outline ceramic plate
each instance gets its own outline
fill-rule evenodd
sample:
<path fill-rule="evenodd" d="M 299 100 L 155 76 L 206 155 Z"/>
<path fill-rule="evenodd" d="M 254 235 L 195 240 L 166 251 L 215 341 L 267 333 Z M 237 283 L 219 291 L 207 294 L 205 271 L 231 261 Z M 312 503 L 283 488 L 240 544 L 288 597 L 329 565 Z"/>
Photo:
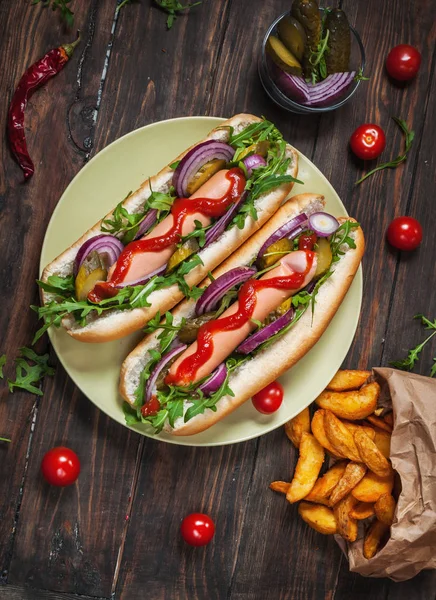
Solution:
<path fill-rule="evenodd" d="M 136 189 L 147 177 L 156 173 L 187 147 L 205 137 L 210 130 L 221 123 L 223 119 L 208 117 L 187 117 L 158 122 L 134 131 L 111 144 L 92 159 L 77 175 L 63 194 L 53 214 L 45 235 L 41 257 L 41 269 L 83 234 L 132 190 Z M 308 405 L 323 389 L 340 366 L 352 342 L 359 318 L 362 295 L 362 271 L 360 269 L 343 303 L 323 336 L 309 353 L 293 368 L 280 378 L 285 390 L 284 403 L 273 416 L 263 416 L 255 410 L 250 401 L 206 432 L 188 437 L 174 437 L 164 433 L 154 437 L 162 441 L 183 445 L 204 446 L 236 443 L 262 435 L 281 425 Z M 121 399 L 117 390 L 120 365 L 125 357 L 141 338 L 141 333 L 117 341 L 98 345 L 81 343 L 71 338 L 65 331 L 52 328 L 49 334 L 56 353 L 67 372 L 84 394 L 99 408 L 118 422 L 125 425 Z M 298 177 L 305 185 L 294 185 L 293 194 L 305 191 L 323 194 L 327 201 L 326 209 L 336 216 L 347 215 L 345 208 L 332 186 L 322 174 L 304 155 L 300 154 Z M 144 435 L 148 435 L 145 426 L 139 425 L 131 428 Z"/>

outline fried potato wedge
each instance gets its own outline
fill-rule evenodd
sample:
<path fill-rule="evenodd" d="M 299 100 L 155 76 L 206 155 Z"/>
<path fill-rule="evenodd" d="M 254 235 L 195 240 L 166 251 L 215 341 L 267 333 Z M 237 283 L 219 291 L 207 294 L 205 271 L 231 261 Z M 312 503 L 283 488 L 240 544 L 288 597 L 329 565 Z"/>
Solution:
<path fill-rule="evenodd" d="M 324 449 L 313 435 L 304 431 L 301 436 L 300 449 L 300 455 L 295 470 L 293 479 L 287 493 L 286 498 L 290 503 L 294 503 L 304 498 L 312 489 L 317 479 L 325 457 Z"/>
<path fill-rule="evenodd" d="M 363 419 L 373 413 L 376 408 L 377 402 L 380 392 L 380 387 L 375 381 L 364 386 L 358 391 L 339 392 L 325 391 L 321 393 L 315 401 L 319 407 L 332 411 L 336 416 L 346 419 L 353 420 Z"/>
<path fill-rule="evenodd" d="M 396 504 L 395 500 L 391 494 L 382 494 L 376 502 L 374 506 L 375 513 L 378 520 L 386 525 L 390 527 L 393 522 L 395 512 Z"/>
<path fill-rule="evenodd" d="M 384 494 L 389 494 L 392 492 L 394 481 L 394 474 L 393 469 L 387 477 L 381 477 L 369 470 L 363 478 L 353 489 L 351 493 L 356 499 L 362 502 L 374 503 Z"/>
<path fill-rule="evenodd" d="M 358 529 L 358 524 L 356 519 L 350 517 L 350 513 L 357 503 L 356 499 L 350 494 L 337 503 L 334 507 L 333 512 L 337 522 L 337 531 L 346 541 L 352 542 L 357 539 Z"/>
<path fill-rule="evenodd" d="M 349 421 L 343 420 L 342 422 L 353 435 L 353 437 L 356 430 L 360 429 L 364 430 L 367 435 L 373 440 L 375 439 L 375 433 L 374 428 L 367 425 L 359 425 L 356 423 Z"/>
<path fill-rule="evenodd" d="M 385 458 L 389 458 L 390 454 L 391 434 L 384 430 L 379 429 L 374 427 L 375 436 L 373 440 L 379 450 Z"/>
<path fill-rule="evenodd" d="M 375 416 L 376 415 L 369 415 L 368 417 L 367 415 L 367 420 L 373 425 L 389 433 L 392 433 L 392 429 L 393 429 L 383 418 Z"/>
<path fill-rule="evenodd" d="M 393 411 L 386 413 L 383 418 L 386 423 L 387 423 L 392 429 L 394 424 Z"/>
<path fill-rule="evenodd" d="M 290 484 L 290 482 L 278 481 L 273 481 L 275 482 L 271 482 L 269 486 L 271 490 L 285 494 L 286 494 L 289 488 Z"/>
<path fill-rule="evenodd" d="M 302 519 L 311 527 L 320 533 L 325 534 L 335 534 L 337 531 L 337 524 L 335 516 L 332 510 L 328 507 L 303 501 L 298 505 L 298 511 Z"/>
<path fill-rule="evenodd" d="M 346 461 L 339 461 L 330 468 L 322 477 L 318 478 L 313 488 L 305 498 L 305 501 L 329 505 L 329 498 L 331 493 L 341 479 L 345 471 L 346 465 Z"/>
<path fill-rule="evenodd" d="M 339 392 L 359 389 L 367 380 L 371 374 L 371 371 L 351 370 L 339 370 L 327 386 L 327 390 Z"/>
<path fill-rule="evenodd" d="M 368 529 L 365 535 L 363 546 L 363 554 L 366 559 L 369 559 L 374 557 L 380 548 L 385 536 L 389 529 L 389 526 L 386 525 L 377 520 L 374 520 Z"/>
<path fill-rule="evenodd" d="M 361 462 L 361 458 L 357 448 L 352 434 L 340 420 L 329 410 L 325 410 L 324 415 L 324 427 L 327 438 L 334 450 L 336 454 L 346 457 L 356 462 Z"/>
<path fill-rule="evenodd" d="M 350 512 L 350 517 L 359 520 L 363 520 L 372 516 L 375 514 L 374 504 L 372 503 L 359 502 Z"/>
<path fill-rule="evenodd" d="M 313 416 L 311 426 L 313 434 L 318 441 L 329 453 L 331 455 L 335 457 L 341 457 L 333 447 L 330 443 L 327 437 L 325 432 L 324 421 L 324 417 L 325 411 L 322 409 L 318 409 Z"/>
<path fill-rule="evenodd" d="M 334 506 L 336 504 L 351 492 L 351 491 L 364 476 L 367 471 L 367 467 L 363 463 L 350 461 L 347 465 L 342 477 L 332 492 L 329 501 L 330 506 Z"/>
<path fill-rule="evenodd" d="M 307 406 L 305 409 L 285 424 L 285 432 L 287 436 L 297 449 L 299 448 L 301 440 L 302 433 L 305 432 L 310 433 L 310 414 L 309 409 Z"/>
<path fill-rule="evenodd" d="M 354 440 L 355 442 L 362 460 L 368 467 L 373 472 L 380 476 L 387 476 L 392 470 L 391 464 L 380 451 L 377 446 L 363 430 L 357 430 L 354 434 Z"/>

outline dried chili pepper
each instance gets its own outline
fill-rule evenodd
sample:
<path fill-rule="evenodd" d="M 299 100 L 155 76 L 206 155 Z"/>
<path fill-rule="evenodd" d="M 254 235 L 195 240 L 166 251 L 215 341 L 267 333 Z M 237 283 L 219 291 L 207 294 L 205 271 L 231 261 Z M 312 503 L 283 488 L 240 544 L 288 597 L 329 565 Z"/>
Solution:
<path fill-rule="evenodd" d="M 8 118 L 8 140 L 13 154 L 24 173 L 25 180 L 29 179 L 34 173 L 34 165 L 28 153 L 24 128 L 24 114 L 28 101 L 36 90 L 52 77 L 61 71 L 72 55 L 75 48 L 80 40 L 80 32 L 75 42 L 55 48 L 46 53 L 43 57 L 28 68 L 22 76 L 13 96 L 9 109 Z"/>

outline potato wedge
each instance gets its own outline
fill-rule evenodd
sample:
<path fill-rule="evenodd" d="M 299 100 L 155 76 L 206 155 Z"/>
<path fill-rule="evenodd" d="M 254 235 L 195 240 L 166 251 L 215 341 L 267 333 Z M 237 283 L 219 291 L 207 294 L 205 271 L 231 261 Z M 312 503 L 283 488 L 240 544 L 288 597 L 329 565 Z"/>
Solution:
<path fill-rule="evenodd" d="M 275 482 L 271 482 L 269 486 L 271 490 L 285 494 L 286 494 L 289 488 L 290 484 L 290 482 L 278 481 L 273 481 Z"/>
<path fill-rule="evenodd" d="M 332 491 L 337 485 L 344 473 L 346 466 L 346 461 L 340 461 L 335 464 L 321 477 L 317 480 L 313 488 L 305 498 L 305 501 L 329 505 L 329 498 Z"/>
<path fill-rule="evenodd" d="M 373 413 L 376 407 L 380 391 L 380 387 L 375 381 L 364 386 L 358 391 L 339 392 L 325 391 L 321 393 L 315 401 L 320 407 L 331 411 L 337 416 L 345 419 L 354 420 L 362 419 Z"/>
<path fill-rule="evenodd" d="M 323 463 L 325 457 L 325 453 L 323 448 L 312 434 L 303 431 L 301 438 L 300 447 L 300 455 L 295 470 L 293 479 L 287 493 L 286 498 L 291 504 L 304 498 L 313 488 Z"/>
<path fill-rule="evenodd" d="M 378 448 L 385 458 L 390 458 L 390 452 L 391 434 L 384 430 L 378 428 L 374 428 L 375 435 L 374 442 Z"/>
<path fill-rule="evenodd" d="M 387 423 L 392 429 L 394 424 L 393 411 L 386 413 L 383 418 L 386 423 Z"/>
<path fill-rule="evenodd" d="M 335 534 L 337 531 L 337 526 L 336 519 L 332 510 L 326 506 L 314 504 L 303 501 L 298 505 L 298 511 L 301 517 L 310 527 L 323 534 Z"/>
<path fill-rule="evenodd" d="M 356 462 L 361 462 L 361 458 L 356 446 L 353 435 L 351 433 L 341 421 L 330 410 L 325 410 L 324 415 L 324 427 L 327 438 L 336 453 Z"/>
<path fill-rule="evenodd" d="M 347 465 L 343 475 L 337 485 L 333 490 L 330 497 L 329 505 L 333 506 L 336 504 L 351 492 L 351 491 L 364 476 L 367 471 L 367 467 L 363 463 L 350 461 Z"/>
<path fill-rule="evenodd" d="M 392 433 L 393 428 L 382 418 L 374 415 L 370 415 L 366 418 L 371 424 L 389 433 Z"/>
<path fill-rule="evenodd" d="M 395 512 L 396 504 L 395 500 L 391 494 L 382 494 L 376 502 L 374 506 L 375 513 L 378 520 L 386 525 L 390 527 L 393 522 Z"/>
<path fill-rule="evenodd" d="M 362 460 L 368 467 L 372 471 L 378 475 L 383 477 L 388 475 L 392 469 L 390 462 L 384 456 L 380 451 L 377 446 L 363 430 L 357 430 L 354 435 L 355 442 Z"/>
<path fill-rule="evenodd" d="M 375 514 L 374 504 L 372 503 L 359 502 L 350 512 L 350 517 L 351 517 L 357 520 L 363 520 L 372 516 Z"/>
<path fill-rule="evenodd" d="M 367 380 L 371 374 L 371 371 L 351 370 L 339 370 L 327 386 L 326 389 L 329 390 L 339 392 L 359 389 Z"/>
<path fill-rule="evenodd" d="M 380 548 L 386 533 L 389 529 L 389 526 L 386 525 L 375 519 L 371 524 L 367 531 L 365 535 L 363 547 L 363 554 L 366 559 L 369 559 L 374 557 Z"/>
<path fill-rule="evenodd" d="M 350 513 L 357 503 L 356 499 L 350 494 L 337 503 L 333 508 L 333 512 L 337 522 L 337 531 L 346 541 L 352 542 L 357 539 L 358 529 L 358 525 L 357 520 L 350 517 Z"/>
<path fill-rule="evenodd" d="M 310 414 L 309 409 L 307 406 L 305 409 L 285 424 L 285 432 L 287 436 L 297 449 L 299 448 L 302 434 L 304 432 L 310 433 Z"/>
<path fill-rule="evenodd" d="M 347 428 L 353 435 L 353 437 L 356 430 L 360 429 L 364 430 L 367 435 L 373 440 L 375 439 L 375 432 L 373 428 L 367 425 L 359 425 L 356 423 L 350 421 L 342 420 L 343 423 Z"/>
<path fill-rule="evenodd" d="M 313 434 L 320 444 L 334 457 L 341 457 L 333 447 L 330 443 L 327 437 L 325 432 L 324 421 L 324 417 L 325 411 L 322 409 L 318 409 L 315 413 L 312 419 L 311 427 Z"/>
<path fill-rule="evenodd" d="M 361 481 L 354 487 L 351 493 L 357 500 L 364 502 L 375 503 L 382 494 L 389 494 L 392 492 L 394 481 L 394 474 L 393 469 L 389 475 L 385 477 L 381 477 L 369 470 L 368 471 Z"/>

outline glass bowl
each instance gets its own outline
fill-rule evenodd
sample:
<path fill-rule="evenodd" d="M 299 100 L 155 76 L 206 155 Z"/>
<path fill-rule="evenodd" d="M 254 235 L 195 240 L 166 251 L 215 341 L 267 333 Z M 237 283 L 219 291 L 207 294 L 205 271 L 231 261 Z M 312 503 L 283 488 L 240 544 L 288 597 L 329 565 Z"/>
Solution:
<path fill-rule="evenodd" d="M 258 63 L 258 71 L 261 82 L 268 96 L 280 107 L 293 113 L 302 114 L 316 114 L 331 111 L 340 107 L 350 100 L 356 91 L 360 84 L 360 80 L 354 80 L 350 86 L 338 100 L 334 100 L 331 105 L 319 107 L 312 107 L 301 104 L 285 95 L 277 86 L 274 81 L 272 75 L 268 62 L 269 58 L 266 52 L 266 45 L 268 38 L 271 34 L 276 34 L 278 24 L 285 16 L 289 15 L 289 10 L 275 19 L 268 29 L 263 40 Z M 365 64 L 365 54 L 363 45 L 359 35 L 355 29 L 350 26 L 351 36 L 350 71 L 363 72 Z M 319 11 L 323 14 L 323 8 Z"/>

